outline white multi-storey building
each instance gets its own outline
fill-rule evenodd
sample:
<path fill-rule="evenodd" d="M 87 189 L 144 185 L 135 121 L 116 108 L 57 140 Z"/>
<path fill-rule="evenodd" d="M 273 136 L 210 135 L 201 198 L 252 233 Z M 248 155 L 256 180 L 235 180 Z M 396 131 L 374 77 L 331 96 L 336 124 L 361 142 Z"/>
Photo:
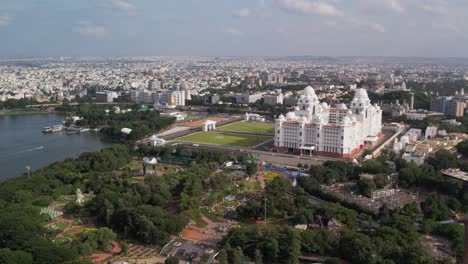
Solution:
<path fill-rule="evenodd" d="M 151 91 L 145 90 L 131 90 L 131 98 L 132 102 L 139 103 L 143 103 L 163 105 L 178 106 L 184 106 L 186 98 L 186 91 L 174 90 Z"/>
<path fill-rule="evenodd" d="M 270 94 L 264 95 L 263 100 L 264 98 L 264 104 L 273 105 L 279 104 L 283 104 L 283 99 L 284 101 L 283 94 L 281 93 L 277 94 Z"/>
<path fill-rule="evenodd" d="M 349 108 L 346 105 L 342 104 L 335 108 L 330 107 L 325 103 L 320 103 L 318 98 L 313 88 L 308 85 L 298 99 L 298 103 L 294 110 L 286 114 L 286 116 L 280 115 L 275 122 L 275 148 L 278 150 L 284 150 L 306 152 L 313 154 L 343 158 L 350 158 L 358 154 L 367 142 L 372 143 L 376 142 L 381 132 L 382 112 L 379 106 L 371 104 L 366 91 L 363 89 L 356 89 L 354 97 Z"/>

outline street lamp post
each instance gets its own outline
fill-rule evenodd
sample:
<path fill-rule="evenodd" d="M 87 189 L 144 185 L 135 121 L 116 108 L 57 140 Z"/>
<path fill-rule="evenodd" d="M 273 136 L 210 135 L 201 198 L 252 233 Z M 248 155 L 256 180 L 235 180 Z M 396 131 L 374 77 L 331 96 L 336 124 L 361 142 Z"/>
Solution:
<path fill-rule="evenodd" d="M 30 179 L 30 171 L 31 167 L 29 165 L 27 166 L 26 167 L 27 171 L 28 179 Z"/>

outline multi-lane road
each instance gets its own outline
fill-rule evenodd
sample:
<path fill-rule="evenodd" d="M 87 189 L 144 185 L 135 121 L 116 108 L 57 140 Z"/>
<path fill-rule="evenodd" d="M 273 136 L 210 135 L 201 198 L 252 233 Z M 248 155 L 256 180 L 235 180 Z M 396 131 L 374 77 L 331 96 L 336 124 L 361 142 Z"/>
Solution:
<path fill-rule="evenodd" d="M 291 166 L 297 166 L 299 163 L 304 164 L 313 165 L 317 165 L 321 164 L 326 161 L 331 160 L 340 160 L 336 158 L 315 156 L 302 156 L 287 154 L 256 150 L 253 149 L 237 147 L 221 146 L 202 144 L 195 144 L 183 142 L 175 141 L 171 141 L 167 144 L 173 146 L 179 145 L 180 146 L 184 146 L 191 149 L 214 150 L 223 152 L 227 154 L 234 154 L 249 153 L 256 156 L 258 159 L 267 163 L 275 164 L 279 164 Z"/>

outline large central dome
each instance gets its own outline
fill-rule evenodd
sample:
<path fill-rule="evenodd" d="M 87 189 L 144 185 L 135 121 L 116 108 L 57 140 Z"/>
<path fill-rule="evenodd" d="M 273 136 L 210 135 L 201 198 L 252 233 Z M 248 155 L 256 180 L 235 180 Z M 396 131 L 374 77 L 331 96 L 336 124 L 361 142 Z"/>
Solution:
<path fill-rule="evenodd" d="M 306 96 L 310 96 L 315 97 L 317 96 L 314 90 L 311 86 L 307 86 L 303 91 L 303 94 Z"/>
<path fill-rule="evenodd" d="M 357 89 L 355 93 L 354 98 L 359 99 L 369 99 L 368 96 L 368 95 L 365 89 L 359 88 L 361 89 Z"/>

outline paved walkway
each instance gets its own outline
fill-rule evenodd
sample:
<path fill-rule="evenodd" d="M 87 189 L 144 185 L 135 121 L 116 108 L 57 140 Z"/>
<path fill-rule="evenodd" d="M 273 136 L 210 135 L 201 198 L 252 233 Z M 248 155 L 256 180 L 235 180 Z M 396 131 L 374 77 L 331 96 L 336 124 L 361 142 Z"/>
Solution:
<path fill-rule="evenodd" d="M 91 259 L 92 257 L 93 262 L 98 263 L 110 258 L 115 254 L 119 253 L 121 252 L 121 248 L 119 244 L 115 241 L 112 241 L 111 243 L 113 247 L 109 252 L 103 253 L 98 253 L 92 254 Z"/>

